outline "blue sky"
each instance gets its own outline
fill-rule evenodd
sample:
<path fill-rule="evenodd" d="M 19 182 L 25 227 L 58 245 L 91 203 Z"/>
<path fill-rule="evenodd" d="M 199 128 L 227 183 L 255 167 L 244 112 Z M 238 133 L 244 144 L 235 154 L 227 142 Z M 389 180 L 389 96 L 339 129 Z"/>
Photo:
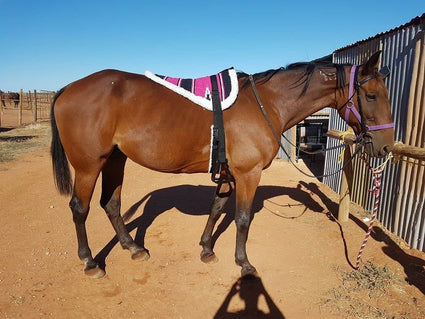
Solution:
<path fill-rule="evenodd" d="M 248 73 L 254 73 L 300 61 L 307 61 L 331 54 L 334 50 L 406 23 L 425 12 L 425 0 L 312 1 L 300 0 L 283 1 L 249 0 L 180 1 L 156 0 L 143 1 L 77 0 L 58 1 L 44 0 L 0 0 L 0 89 L 4 91 L 31 90 L 57 90 L 71 82 L 101 69 L 114 68 L 142 74 L 145 70 L 172 76 L 191 77 L 209 75 L 231 66 Z"/>

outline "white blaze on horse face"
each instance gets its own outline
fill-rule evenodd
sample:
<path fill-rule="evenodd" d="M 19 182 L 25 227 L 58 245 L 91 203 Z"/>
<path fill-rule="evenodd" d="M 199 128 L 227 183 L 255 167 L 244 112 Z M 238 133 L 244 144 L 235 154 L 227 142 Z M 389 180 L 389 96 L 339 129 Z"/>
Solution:
<path fill-rule="evenodd" d="M 319 73 L 324 80 L 325 81 L 332 81 L 336 80 L 337 76 L 336 77 L 336 73 L 333 72 L 329 73 L 325 73 L 324 71 L 320 70 L 319 69 Z"/>

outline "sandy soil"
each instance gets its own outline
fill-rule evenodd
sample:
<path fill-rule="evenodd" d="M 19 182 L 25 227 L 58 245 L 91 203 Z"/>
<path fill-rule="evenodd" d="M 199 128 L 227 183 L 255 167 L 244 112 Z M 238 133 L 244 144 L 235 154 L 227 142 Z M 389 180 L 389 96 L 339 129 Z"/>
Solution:
<path fill-rule="evenodd" d="M 264 171 L 254 206 L 255 215 L 247 244 L 250 260 L 258 271 L 258 278 L 240 279 L 240 267 L 234 264 L 235 228 L 232 218 L 234 201 L 230 202 L 216 232 L 215 252 L 220 260 L 215 264 L 204 264 L 199 260 L 200 247 L 198 243 L 206 221 L 214 189 L 207 174 L 175 175 L 156 173 L 128 161 L 123 192 L 123 213 L 130 208 L 137 210 L 128 226 L 132 234 L 150 250 L 151 258 L 147 261 L 132 261 L 129 253 L 116 244 L 112 227 L 99 204 L 99 187 L 95 191 L 87 224 L 89 240 L 94 255 L 105 262 L 107 276 L 98 280 L 86 278 L 76 251 L 76 237 L 67 198 L 59 196 L 53 184 L 48 145 L 39 150 L 22 156 L 14 162 L 0 164 L 0 197 L 2 220 L 0 227 L 0 244 L 2 255 L 0 266 L 0 315 L 5 318 L 37 318 L 43 316 L 64 318 L 425 318 L 425 254 L 407 248 L 402 242 L 387 235 L 377 226 L 363 254 L 363 265 L 373 266 L 374 277 L 351 282 L 356 273 L 349 264 L 354 262 L 366 228 L 358 207 L 353 206 L 351 219 L 341 226 L 327 216 L 337 211 L 338 195 L 316 180 L 303 177 L 288 163 L 276 160 L 268 170 Z M 301 161 L 299 167 L 307 169 Z"/>

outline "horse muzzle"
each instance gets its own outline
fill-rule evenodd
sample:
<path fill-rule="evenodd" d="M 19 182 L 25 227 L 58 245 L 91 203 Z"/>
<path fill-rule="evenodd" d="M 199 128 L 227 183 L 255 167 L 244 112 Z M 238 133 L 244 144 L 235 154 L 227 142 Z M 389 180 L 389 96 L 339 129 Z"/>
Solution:
<path fill-rule="evenodd" d="M 390 153 L 393 148 L 394 142 L 394 135 L 393 130 L 388 130 L 391 132 L 379 131 L 373 132 L 368 132 L 364 135 L 363 140 L 365 150 L 367 154 L 374 157 L 381 158 L 386 156 Z"/>

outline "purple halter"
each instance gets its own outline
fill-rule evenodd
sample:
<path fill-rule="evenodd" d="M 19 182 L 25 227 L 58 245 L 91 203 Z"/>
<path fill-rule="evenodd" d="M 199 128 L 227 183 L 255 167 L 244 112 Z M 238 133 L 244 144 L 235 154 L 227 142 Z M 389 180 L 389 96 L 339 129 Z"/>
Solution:
<path fill-rule="evenodd" d="M 357 73 L 358 67 L 357 65 L 353 65 L 350 72 L 349 93 L 349 99 L 346 105 L 345 116 L 344 118 L 348 125 L 349 120 L 350 112 L 352 112 L 362 126 L 362 133 L 369 131 L 381 130 L 395 127 L 394 126 L 394 123 L 382 124 L 380 125 L 368 126 L 364 124 L 362 115 L 361 104 L 359 92 L 359 87 L 366 82 L 373 78 L 373 77 L 366 78 L 366 79 L 359 83 L 357 80 Z M 357 110 L 352 99 L 354 95 L 354 89 L 356 89 L 357 94 L 360 113 Z"/>

